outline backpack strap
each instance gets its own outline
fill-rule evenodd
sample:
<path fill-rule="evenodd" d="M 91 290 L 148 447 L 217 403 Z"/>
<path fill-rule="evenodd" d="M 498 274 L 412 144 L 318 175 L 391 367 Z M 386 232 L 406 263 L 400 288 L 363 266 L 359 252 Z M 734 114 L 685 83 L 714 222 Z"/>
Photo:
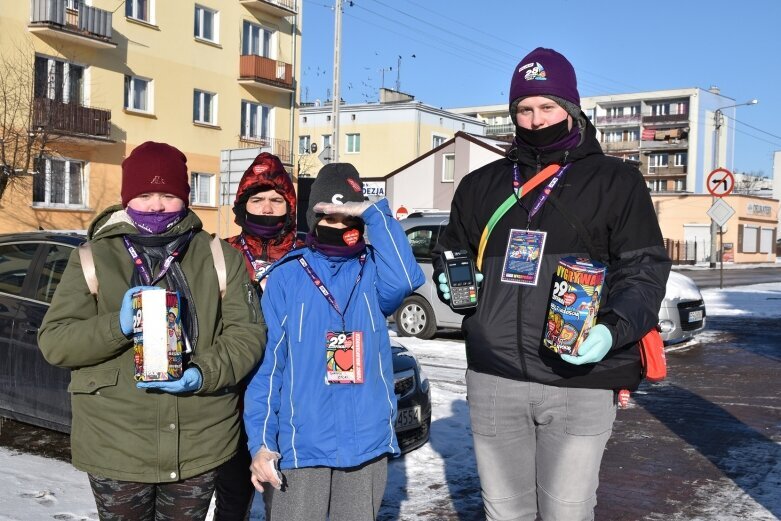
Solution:
<path fill-rule="evenodd" d="M 90 241 L 86 241 L 79 246 L 78 250 L 83 272 L 89 291 L 93 296 L 97 296 L 99 285 L 96 273 L 95 265 Z"/>
<path fill-rule="evenodd" d="M 227 286 L 227 273 L 224 252 L 221 243 L 221 239 L 215 234 L 210 242 L 210 247 L 218 280 L 219 289 L 221 298 L 224 298 Z"/>

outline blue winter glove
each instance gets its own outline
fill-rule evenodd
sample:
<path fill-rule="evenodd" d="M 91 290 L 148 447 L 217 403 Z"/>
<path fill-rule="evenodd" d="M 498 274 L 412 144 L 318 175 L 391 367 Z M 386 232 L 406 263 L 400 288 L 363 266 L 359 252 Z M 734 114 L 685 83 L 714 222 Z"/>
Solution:
<path fill-rule="evenodd" d="M 174 394 L 197 391 L 201 387 L 203 380 L 202 374 L 198 368 L 194 367 L 190 367 L 184 371 L 183 375 L 179 380 L 169 381 L 137 382 L 137 388 L 146 389 L 156 389 L 165 392 Z"/>
<path fill-rule="evenodd" d="M 590 330 L 587 338 L 578 348 L 577 356 L 562 354 L 561 357 L 564 361 L 575 365 L 579 365 L 598 362 L 604 358 L 612 346 L 613 340 L 610 330 L 604 325 L 598 324 L 593 326 Z"/>
<path fill-rule="evenodd" d="M 121 307 L 119 314 L 120 328 L 125 336 L 129 336 L 133 332 L 134 312 L 132 308 L 132 295 L 142 290 L 159 289 L 154 286 L 135 286 L 126 291 L 123 297 Z"/>
<path fill-rule="evenodd" d="M 439 283 L 437 288 L 441 295 L 444 300 L 450 300 L 450 288 L 447 282 L 447 277 L 444 272 L 439 274 L 438 281 Z M 476 281 L 479 286 L 482 281 L 484 277 L 482 273 L 476 271 L 475 276 Z"/>

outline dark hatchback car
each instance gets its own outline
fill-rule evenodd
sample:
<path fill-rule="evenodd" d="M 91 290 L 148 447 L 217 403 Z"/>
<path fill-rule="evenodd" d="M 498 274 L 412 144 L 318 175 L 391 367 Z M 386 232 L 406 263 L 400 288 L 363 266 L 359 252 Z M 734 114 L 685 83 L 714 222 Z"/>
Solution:
<path fill-rule="evenodd" d="M 29 232 L 13 234 L 0 234 L 0 415 L 20 421 L 63 432 L 70 432 L 71 416 L 70 397 L 67 390 L 70 379 L 70 370 L 52 366 L 46 362 L 37 346 L 37 332 L 64 271 L 71 253 L 86 237 L 81 233 Z M 416 359 L 406 348 L 393 341 L 394 380 L 399 412 L 396 424 L 397 437 L 403 452 L 407 452 L 425 444 L 428 439 L 431 416 L 430 390 L 428 380 L 424 379 Z"/>

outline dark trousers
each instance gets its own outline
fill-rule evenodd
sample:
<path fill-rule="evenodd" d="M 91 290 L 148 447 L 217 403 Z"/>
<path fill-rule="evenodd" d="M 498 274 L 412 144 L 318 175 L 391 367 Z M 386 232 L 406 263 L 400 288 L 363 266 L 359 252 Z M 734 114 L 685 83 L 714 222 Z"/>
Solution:
<path fill-rule="evenodd" d="M 216 506 L 214 514 L 214 521 L 244 521 L 248 516 L 255 490 L 251 482 L 251 474 L 250 470 L 251 458 L 248 448 L 246 434 L 242 425 L 241 434 L 237 452 L 232 459 L 220 466 L 217 470 L 215 486 L 215 494 Z"/>
<path fill-rule="evenodd" d="M 89 474 L 89 480 L 95 498 L 100 521 L 173 521 L 186 519 L 190 521 L 202 521 L 206 517 L 214 489 L 216 469 L 182 481 L 168 483 L 142 483 L 112 480 Z"/>

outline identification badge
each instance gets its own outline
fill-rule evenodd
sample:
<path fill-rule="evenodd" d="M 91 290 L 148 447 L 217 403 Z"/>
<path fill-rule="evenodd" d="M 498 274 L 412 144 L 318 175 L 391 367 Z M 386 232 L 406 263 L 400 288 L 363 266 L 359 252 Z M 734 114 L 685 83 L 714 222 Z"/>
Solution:
<path fill-rule="evenodd" d="M 525 285 L 536 286 L 542 259 L 546 235 L 546 232 L 511 228 L 501 276 L 501 282 Z"/>
<path fill-rule="evenodd" d="M 329 331 L 326 335 L 326 360 L 327 382 L 332 383 L 364 383 L 363 364 L 363 344 L 362 331 Z"/>
<path fill-rule="evenodd" d="M 254 260 L 252 263 L 256 281 L 260 280 L 271 265 L 272 263 L 260 260 Z"/>

